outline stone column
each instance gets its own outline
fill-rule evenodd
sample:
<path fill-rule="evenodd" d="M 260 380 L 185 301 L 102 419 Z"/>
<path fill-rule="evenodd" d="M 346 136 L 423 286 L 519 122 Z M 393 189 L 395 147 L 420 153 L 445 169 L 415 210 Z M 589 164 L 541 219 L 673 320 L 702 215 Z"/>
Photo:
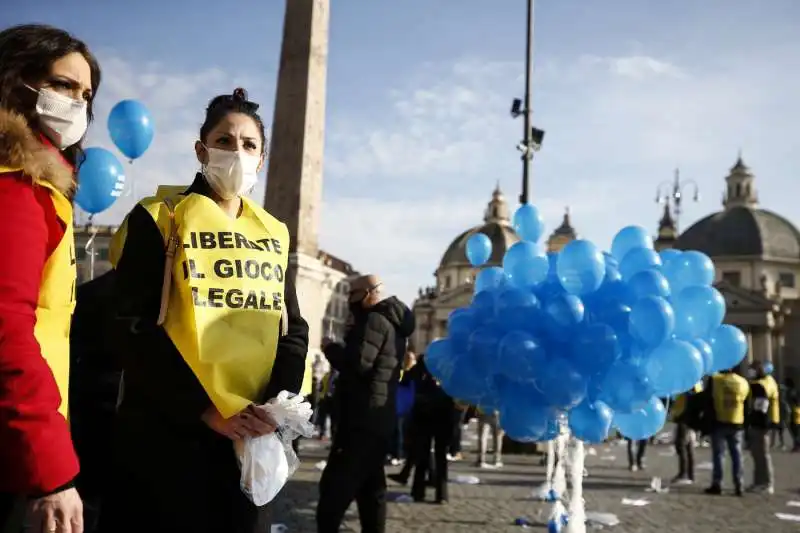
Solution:
<path fill-rule="evenodd" d="M 344 276 L 323 264 L 319 258 L 318 235 L 322 193 L 327 59 L 328 51 L 329 0 L 286 0 L 286 7 L 269 156 L 267 182 L 264 205 L 269 212 L 287 225 L 290 233 L 290 274 L 295 284 L 302 313 L 309 325 L 310 352 L 316 352 L 321 341 L 324 312 L 335 286 Z M 310 383 L 311 372 L 307 369 L 305 389 Z M 309 357 L 307 361 L 309 367 L 313 358 Z"/>

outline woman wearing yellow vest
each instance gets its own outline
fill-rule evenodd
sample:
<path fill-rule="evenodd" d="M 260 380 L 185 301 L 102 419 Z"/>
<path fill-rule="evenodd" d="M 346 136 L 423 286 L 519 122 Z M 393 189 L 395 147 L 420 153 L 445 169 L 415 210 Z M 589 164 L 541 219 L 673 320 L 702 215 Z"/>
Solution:
<path fill-rule="evenodd" d="M 74 486 L 78 465 L 67 422 L 67 387 L 69 379 L 69 333 L 76 279 L 71 199 L 75 185 L 75 166 L 81 154 L 81 142 L 92 115 L 92 103 L 100 82 L 100 68 L 85 44 L 61 29 L 39 25 L 16 26 L 0 32 L 0 243 L 5 257 L 0 262 L 0 532 L 21 532 L 27 510 L 28 532 L 83 532 L 82 502 Z"/>
<path fill-rule="evenodd" d="M 245 196 L 257 182 L 257 173 L 264 163 L 265 132 L 255 104 L 248 101 L 244 90 L 238 89 L 231 95 L 212 99 L 195 148 L 202 170 L 189 187 L 174 193 L 174 187 L 140 202 L 130 213 L 114 244 L 120 349 L 124 374 L 117 420 L 114 472 L 100 519 L 101 532 L 114 533 L 157 531 L 204 533 L 246 533 L 270 530 L 268 508 L 256 508 L 240 490 L 240 472 L 232 441 L 275 431 L 274 423 L 253 406 L 265 403 L 283 390 L 298 392 L 303 381 L 308 343 L 308 326 L 301 316 L 289 266 L 289 236 L 287 227 Z"/>

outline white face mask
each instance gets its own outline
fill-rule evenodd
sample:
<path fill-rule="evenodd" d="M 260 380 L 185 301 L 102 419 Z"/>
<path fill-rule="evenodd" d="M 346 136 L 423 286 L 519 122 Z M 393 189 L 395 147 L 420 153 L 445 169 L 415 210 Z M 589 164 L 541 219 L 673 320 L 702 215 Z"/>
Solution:
<path fill-rule="evenodd" d="M 203 173 L 210 186 L 221 198 L 229 200 L 247 193 L 254 187 L 258 180 L 257 171 L 260 161 L 259 157 L 239 151 L 233 151 L 211 148 L 207 148 L 208 156 L 208 163 L 204 166 Z"/>
<path fill-rule="evenodd" d="M 58 149 L 62 150 L 79 142 L 86 132 L 88 127 L 87 102 L 75 100 L 54 91 L 47 89 L 38 90 L 28 87 L 38 93 L 38 97 L 35 109 L 39 119 L 39 123 L 42 131 Z"/>

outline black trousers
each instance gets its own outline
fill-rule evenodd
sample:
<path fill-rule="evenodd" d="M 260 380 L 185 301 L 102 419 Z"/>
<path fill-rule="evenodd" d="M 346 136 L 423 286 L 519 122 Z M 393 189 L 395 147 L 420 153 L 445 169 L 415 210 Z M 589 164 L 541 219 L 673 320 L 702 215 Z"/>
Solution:
<path fill-rule="evenodd" d="M 628 439 L 627 445 L 628 453 L 629 466 L 635 466 L 642 467 L 648 442 L 648 440 L 638 440 L 636 441 Z M 636 449 L 634 454 L 634 445 Z"/>
<path fill-rule="evenodd" d="M 0 533 L 21 533 L 23 530 L 26 507 L 25 499 L 14 494 L 0 493 Z"/>
<path fill-rule="evenodd" d="M 384 467 L 389 438 L 363 434 L 351 435 L 337 435 L 319 484 L 319 499 L 316 516 L 318 533 L 338 533 L 346 512 L 353 500 L 357 503 L 362 533 L 386 533 L 386 481 Z"/>
<path fill-rule="evenodd" d="M 412 488 L 412 497 L 418 501 L 424 500 L 428 474 L 430 474 L 435 491 L 435 497 L 437 502 L 448 500 L 448 468 L 447 453 L 451 443 L 452 429 L 448 424 L 442 424 L 440 419 L 437 425 L 435 420 L 421 425 L 419 429 L 419 433 L 415 438 L 415 451 L 414 455 L 416 463 Z M 430 451 L 432 444 L 434 449 L 433 454 L 433 464 L 431 464 L 431 455 Z"/>

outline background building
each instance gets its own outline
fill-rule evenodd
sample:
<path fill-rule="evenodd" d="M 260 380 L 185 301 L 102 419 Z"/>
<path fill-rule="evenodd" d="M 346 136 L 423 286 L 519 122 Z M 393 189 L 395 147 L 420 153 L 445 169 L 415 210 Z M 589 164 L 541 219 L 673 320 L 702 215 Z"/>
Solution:
<path fill-rule="evenodd" d="M 520 239 L 511 225 L 511 211 L 498 185 L 495 189 L 484 213 L 483 223 L 467 230 L 457 236 L 447 248 L 434 275 L 436 279 L 435 285 L 420 289 L 413 306 L 417 327 L 412 339 L 415 350 L 424 351 L 428 344 L 435 339 L 446 335 L 448 315 L 456 308 L 468 306 L 472 300 L 474 278 L 478 270 L 471 265 L 466 256 L 466 242 L 474 233 L 485 233 L 492 243 L 492 254 L 485 267 L 500 266 L 506 250 Z M 567 208 L 561 225 L 551 234 L 547 241 L 548 251 L 558 251 L 566 244 L 578 236 L 571 224 L 569 212 Z"/>
<path fill-rule="evenodd" d="M 725 322 L 738 326 L 748 337 L 750 348 L 748 360 L 772 361 L 779 376 L 798 376 L 800 372 L 800 317 L 797 312 L 800 295 L 796 281 L 800 273 L 800 232 L 792 223 L 780 215 L 759 207 L 754 175 L 740 156 L 725 179 L 726 183 L 722 198 L 722 210 L 706 216 L 679 234 L 669 204 L 665 205 L 655 242 L 658 249 L 671 248 L 702 251 L 713 259 L 716 267 L 716 285 L 725 298 L 728 310 Z"/>
<path fill-rule="evenodd" d="M 74 230 L 76 249 L 77 277 L 78 285 L 92 279 L 91 270 L 92 270 L 91 257 L 88 248 L 88 244 L 94 234 L 94 277 L 98 277 L 112 269 L 112 265 L 109 261 L 109 248 L 111 239 L 118 226 L 99 226 L 81 225 L 75 224 Z"/>
<path fill-rule="evenodd" d="M 333 271 L 343 275 L 343 277 L 336 276 L 338 280 L 334 286 L 329 300 L 327 304 L 321 326 L 322 334 L 337 340 L 343 340 L 347 320 L 350 314 L 348 300 L 348 295 L 350 288 L 350 281 L 360 274 L 352 268 L 351 264 L 324 251 L 320 251 L 319 258 L 322 263 Z"/>

